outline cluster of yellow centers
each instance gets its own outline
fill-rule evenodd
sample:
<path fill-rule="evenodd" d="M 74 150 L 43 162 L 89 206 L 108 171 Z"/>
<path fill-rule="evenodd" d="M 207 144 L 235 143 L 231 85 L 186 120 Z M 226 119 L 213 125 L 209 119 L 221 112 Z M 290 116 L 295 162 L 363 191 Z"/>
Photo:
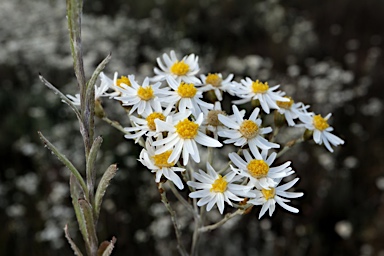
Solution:
<path fill-rule="evenodd" d="M 263 160 L 262 160 L 252 159 L 247 166 L 247 169 L 250 174 L 255 178 L 261 178 L 266 177 L 269 171 L 269 167 L 267 163 Z"/>
<path fill-rule="evenodd" d="M 175 163 L 174 162 L 168 163 L 168 159 L 172 152 L 172 150 L 169 150 L 163 153 L 152 156 L 155 165 L 160 168 L 164 168 L 162 167 L 168 168 L 173 167 Z"/>
<path fill-rule="evenodd" d="M 199 125 L 187 119 L 185 119 L 181 121 L 175 126 L 176 130 L 176 131 L 182 139 L 191 139 L 195 138 L 198 132 L 199 126 Z"/>
<path fill-rule="evenodd" d="M 183 98 L 192 98 L 196 95 L 197 91 L 196 87 L 191 83 L 187 83 L 181 82 L 178 88 L 177 93 Z"/>
<path fill-rule="evenodd" d="M 210 190 L 212 192 L 218 193 L 222 193 L 226 191 L 228 182 L 227 182 L 225 178 L 220 175 L 219 176 L 214 182 Z"/>
<path fill-rule="evenodd" d="M 320 115 L 315 115 L 313 118 L 313 124 L 316 129 L 322 131 L 329 127 L 329 125 L 325 119 Z"/>
<path fill-rule="evenodd" d="M 118 87 L 122 87 L 121 85 L 122 83 L 128 86 L 131 86 L 131 83 L 128 77 L 124 76 L 121 76 L 120 78 L 116 80 L 116 84 Z"/>
<path fill-rule="evenodd" d="M 246 138 L 249 139 L 253 138 L 258 135 L 259 130 L 259 126 L 253 121 L 249 120 L 244 120 L 240 126 L 239 132 Z"/>
<path fill-rule="evenodd" d="M 155 121 L 156 119 L 160 119 L 161 121 L 165 121 L 165 116 L 161 113 L 157 112 L 153 112 L 146 118 L 147 124 L 149 128 L 151 131 L 155 131 L 156 130 L 156 126 Z"/>
<path fill-rule="evenodd" d="M 219 87 L 221 85 L 222 79 L 217 73 L 213 74 L 209 73 L 207 77 L 206 78 L 205 84 L 206 82 L 206 84 L 210 84 L 215 87 Z"/>
<path fill-rule="evenodd" d="M 272 198 L 274 198 L 275 194 L 275 190 L 274 188 L 270 188 L 269 190 L 263 188 L 262 191 L 261 191 L 265 199 L 268 200 Z"/>
<path fill-rule="evenodd" d="M 189 65 L 184 62 L 185 61 L 182 61 L 174 63 L 170 69 L 172 73 L 178 76 L 182 76 L 188 73 L 189 69 Z"/>
<path fill-rule="evenodd" d="M 210 110 L 207 115 L 207 121 L 208 125 L 215 126 L 213 127 L 221 126 L 222 124 L 218 118 L 219 113 L 220 114 L 225 115 L 227 114 L 223 111 L 221 110 Z"/>
<path fill-rule="evenodd" d="M 276 101 L 276 104 L 281 108 L 286 109 L 290 109 L 290 108 L 293 104 L 294 102 L 292 98 L 287 96 L 283 97 L 290 100 L 288 101 Z"/>
<path fill-rule="evenodd" d="M 265 93 L 269 88 L 268 84 L 267 82 L 263 83 L 258 80 L 257 80 L 253 82 L 252 83 L 252 91 L 255 93 Z"/>
<path fill-rule="evenodd" d="M 153 98 L 154 96 L 154 92 L 151 86 L 147 86 L 147 87 L 140 86 L 138 90 L 137 89 L 137 94 L 139 98 L 145 101 L 147 101 Z"/>

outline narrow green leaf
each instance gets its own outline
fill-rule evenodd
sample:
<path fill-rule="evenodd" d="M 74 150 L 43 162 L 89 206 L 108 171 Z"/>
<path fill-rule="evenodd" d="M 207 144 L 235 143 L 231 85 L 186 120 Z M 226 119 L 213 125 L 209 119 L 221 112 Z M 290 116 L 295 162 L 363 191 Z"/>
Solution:
<path fill-rule="evenodd" d="M 59 95 L 63 102 L 69 105 L 75 113 L 77 117 L 80 122 L 81 123 L 82 123 L 81 119 L 82 121 L 81 115 L 79 111 L 75 105 L 58 89 L 48 81 L 40 74 L 39 73 L 39 77 L 42 82 L 50 89 L 54 91 L 54 93 Z"/>
<path fill-rule="evenodd" d="M 75 212 L 76 217 L 79 227 L 79 228 L 84 240 L 86 249 L 88 255 L 92 255 L 89 253 L 91 252 L 91 248 L 90 244 L 88 240 L 88 233 L 84 216 L 80 207 L 79 200 L 83 195 L 82 196 L 82 191 L 80 186 L 76 178 L 73 174 L 71 174 L 70 179 L 70 192 L 72 200 L 72 202 Z"/>
<path fill-rule="evenodd" d="M 117 171 L 117 165 L 115 164 L 111 164 L 107 169 L 103 175 L 100 181 L 96 191 L 95 198 L 95 205 L 94 209 L 95 213 L 95 219 L 97 222 L 99 215 L 101 206 L 104 195 L 108 186 L 109 186 L 110 182 L 115 175 Z"/>
<path fill-rule="evenodd" d="M 50 142 L 46 139 L 40 131 L 38 131 L 41 141 L 42 140 L 46 147 L 48 147 L 58 158 L 71 172 L 76 178 L 81 187 L 82 188 L 85 195 L 86 196 L 88 196 L 88 190 L 84 181 L 80 173 L 79 172 L 72 163 L 68 160 L 66 156 L 60 153 L 56 147 Z"/>
<path fill-rule="evenodd" d="M 87 231 L 88 235 L 88 241 L 91 248 L 91 254 L 89 255 L 94 255 L 97 253 L 98 245 L 98 240 L 97 238 L 95 225 L 93 216 L 93 212 L 92 207 L 88 201 L 84 199 L 80 199 L 78 200 L 80 207 L 80 208 L 84 218 Z"/>
<path fill-rule="evenodd" d="M 97 156 L 99 150 L 103 140 L 101 136 L 98 136 L 93 143 L 89 154 L 87 159 L 86 166 L 86 178 L 89 194 L 90 192 L 90 198 L 91 204 L 93 204 L 93 200 L 94 190 L 96 179 L 96 175 L 95 164 Z"/>
<path fill-rule="evenodd" d="M 88 89 L 95 86 L 97 79 L 102 71 L 103 71 L 108 62 L 110 61 L 111 57 L 111 52 L 97 67 L 93 73 L 90 79 L 87 84 L 87 96 L 89 93 L 88 91 L 91 89 Z"/>
<path fill-rule="evenodd" d="M 66 224 L 64 228 L 65 236 L 73 251 L 74 251 L 74 255 L 80 256 L 84 256 L 83 255 L 80 250 L 71 238 L 68 231 L 68 225 Z"/>

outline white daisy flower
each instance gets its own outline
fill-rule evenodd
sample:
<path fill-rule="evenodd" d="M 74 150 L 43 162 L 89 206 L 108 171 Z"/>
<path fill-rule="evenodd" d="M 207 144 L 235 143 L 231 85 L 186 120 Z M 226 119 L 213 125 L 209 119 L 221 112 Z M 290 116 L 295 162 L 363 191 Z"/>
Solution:
<path fill-rule="evenodd" d="M 135 143 L 144 135 L 148 137 L 157 137 L 159 133 L 156 132 L 156 125 L 155 120 L 157 119 L 165 121 L 166 117 L 170 114 L 172 106 L 170 105 L 167 109 L 163 110 L 161 106 L 160 102 L 155 102 L 153 112 L 149 114 L 143 113 L 142 118 L 131 115 L 130 119 L 135 126 L 129 127 L 125 127 L 124 130 L 131 132 L 136 132 L 132 134 L 126 134 L 124 137 L 128 139 L 135 139 Z"/>
<path fill-rule="evenodd" d="M 307 114 L 306 108 L 307 110 L 310 106 L 306 106 L 301 102 L 295 103 L 291 97 L 285 96 L 283 97 L 287 99 L 290 101 L 276 101 L 277 106 L 278 105 L 279 109 L 275 110 L 284 116 L 289 126 L 295 126 L 295 122 L 292 120 L 299 118 L 300 120 L 302 116 Z"/>
<path fill-rule="evenodd" d="M 275 209 L 276 202 L 283 208 L 293 213 L 297 213 L 300 211 L 293 207 L 286 204 L 286 203 L 291 201 L 285 198 L 296 198 L 304 196 L 302 192 L 287 192 L 286 190 L 290 189 L 300 178 L 296 178 L 291 181 L 285 184 L 276 187 L 272 187 L 268 189 L 263 189 L 254 191 L 256 194 L 256 198 L 249 200 L 248 203 L 255 205 L 263 205 L 259 214 L 259 219 L 264 215 L 267 210 L 269 210 L 269 216 L 273 216 L 272 215 Z"/>
<path fill-rule="evenodd" d="M 193 83 L 178 82 L 173 77 L 167 77 L 167 82 L 169 86 L 173 90 L 165 92 L 168 94 L 162 100 L 163 104 L 177 105 L 178 111 L 183 113 L 187 109 L 191 110 L 192 114 L 196 117 L 203 111 L 213 108 L 213 104 L 207 103 L 200 99 L 203 98 L 202 91 L 198 90 Z"/>
<path fill-rule="evenodd" d="M 269 127 L 261 128 L 261 124 L 262 122 L 260 118 L 257 118 L 260 110 L 259 108 L 255 108 L 249 118 L 250 119 L 243 119 L 244 115 L 241 114 L 235 104 L 232 107 L 234 114 L 234 118 L 230 118 L 226 116 L 219 114 L 218 117 L 221 123 L 225 125 L 228 129 L 218 132 L 218 135 L 222 137 L 229 138 L 223 142 L 226 143 L 234 143 L 234 145 L 242 147 L 247 144 L 254 155 L 259 155 L 258 148 L 263 149 L 279 148 L 281 145 L 274 143 L 270 142 L 262 136 L 271 132 L 273 128 Z"/>
<path fill-rule="evenodd" d="M 258 80 L 254 81 L 247 77 L 246 79 L 242 79 L 241 84 L 239 83 L 237 87 L 234 87 L 233 92 L 236 96 L 243 99 L 234 101 L 232 103 L 238 104 L 242 104 L 248 102 L 252 100 L 259 100 L 261 106 L 264 112 L 268 114 L 270 113 L 270 109 L 279 109 L 278 104 L 277 106 L 276 101 L 290 101 L 283 97 L 277 92 L 274 91 L 279 88 L 280 84 L 270 88 L 267 82 L 263 83 Z"/>
<path fill-rule="evenodd" d="M 241 201 L 245 199 L 238 196 L 250 195 L 247 197 L 252 197 L 256 196 L 248 191 L 253 187 L 249 186 L 234 184 L 234 182 L 238 181 L 242 178 L 234 172 L 230 172 L 223 177 L 216 172 L 211 165 L 207 161 L 207 173 L 199 169 L 199 173 L 195 172 L 191 175 L 198 181 L 188 181 L 187 184 L 197 190 L 189 194 L 189 198 L 201 198 L 197 203 L 198 206 L 202 206 L 207 205 L 206 210 L 210 211 L 215 204 L 216 204 L 221 214 L 223 214 L 224 208 L 224 201 L 232 207 L 232 201 Z"/>
<path fill-rule="evenodd" d="M 273 180 L 277 178 L 282 178 L 286 177 L 290 175 L 295 172 L 289 166 L 291 162 L 289 160 L 280 166 L 272 167 L 271 166 L 276 158 L 277 153 L 273 152 L 268 158 L 267 156 L 268 150 L 264 150 L 260 153 L 256 154 L 252 157 L 248 150 L 244 150 L 243 153 L 245 160 L 244 160 L 236 153 L 230 153 L 229 156 L 230 159 L 237 168 L 231 167 L 234 171 L 238 173 L 242 176 L 249 178 L 252 185 L 256 187 L 261 187 L 267 189 L 270 187 L 275 187 L 277 183 Z"/>
<path fill-rule="evenodd" d="M 176 113 L 175 115 L 167 117 L 165 122 L 158 119 L 155 120 L 157 132 L 168 132 L 168 136 L 166 138 L 155 141 L 152 145 L 159 146 L 164 145 L 156 150 L 156 154 L 164 153 L 169 150 L 173 149 L 172 154 L 168 157 L 168 162 L 177 162 L 182 152 L 183 161 L 184 165 L 187 165 L 190 155 L 195 162 L 200 162 L 200 157 L 196 142 L 197 143 L 209 147 L 221 147 L 222 145 L 220 142 L 204 134 L 204 133 L 198 130 L 203 120 L 203 114 L 201 113 L 195 122 L 188 119 L 192 113 L 188 110 L 188 111 Z"/>
<path fill-rule="evenodd" d="M 144 113 L 148 114 L 152 113 L 156 103 L 154 102 L 161 100 L 158 96 L 162 96 L 165 92 L 165 90 L 159 88 L 161 85 L 160 81 L 150 86 L 150 81 L 148 77 L 144 79 L 143 84 L 139 85 L 135 80 L 135 75 L 129 75 L 128 77 L 131 87 L 123 82 L 119 86 L 115 86 L 115 89 L 119 90 L 122 94 L 114 99 L 121 101 L 124 106 L 133 106 L 128 114 L 132 114 L 136 110 L 139 115 Z"/>
<path fill-rule="evenodd" d="M 300 125 L 307 129 L 313 131 L 313 138 L 316 144 L 322 145 L 324 143 L 325 147 L 331 152 L 333 152 L 331 145 L 336 146 L 344 144 L 344 140 L 335 135 L 331 133 L 334 129 L 328 124 L 328 120 L 331 116 L 331 112 L 324 118 L 320 115 L 316 115 L 313 113 L 309 113 L 306 115 L 301 117 L 301 121 L 305 124 Z"/>
<path fill-rule="evenodd" d="M 229 74 L 227 78 L 223 80 L 222 74 L 220 73 L 216 73 L 212 74 L 210 73 L 206 76 L 207 75 L 202 75 L 200 76 L 201 80 L 204 85 L 201 88 L 202 91 L 208 91 L 213 90 L 215 94 L 217 99 L 222 102 L 222 92 L 226 92 L 229 88 L 231 88 L 232 84 L 231 80 L 232 80 L 234 76 L 233 74 Z"/>
<path fill-rule="evenodd" d="M 164 80 L 168 77 L 172 77 L 179 82 L 183 81 L 187 83 L 200 83 L 200 81 L 195 75 L 199 72 L 198 57 L 193 54 L 186 56 L 185 55 L 181 61 L 178 60 L 174 51 L 172 50 L 169 57 L 166 53 L 163 54 L 163 58 L 164 64 L 160 58 L 157 58 L 157 62 L 160 68 L 160 69 L 155 67 L 154 71 L 156 75 L 153 79 L 156 81 L 160 81 Z"/>
<path fill-rule="evenodd" d="M 173 182 L 180 190 L 184 188 L 184 186 L 179 176 L 174 172 L 181 172 L 185 171 L 185 169 L 174 166 L 176 162 L 168 162 L 167 160 L 172 153 L 172 150 L 168 150 L 162 153 L 158 154 L 155 153 L 156 149 L 153 145 L 152 137 L 148 137 L 146 141 L 146 148 L 141 151 L 139 161 L 145 166 L 150 169 L 152 173 L 156 173 L 155 181 L 158 183 L 163 175 L 169 180 Z"/>
<path fill-rule="evenodd" d="M 100 86 L 97 86 L 95 83 L 95 99 L 96 101 L 100 99 L 99 98 L 104 96 L 108 96 L 108 94 L 106 93 L 112 84 L 109 82 L 111 81 L 102 71 L 99 76 L 99 77 L 101 81 Z M 80 94 L 75 94 L 75 96 L 74 96 L 67 94 L 66 96 L 71 100 L 74 105 L 80 106 L 81 104 Z"/>

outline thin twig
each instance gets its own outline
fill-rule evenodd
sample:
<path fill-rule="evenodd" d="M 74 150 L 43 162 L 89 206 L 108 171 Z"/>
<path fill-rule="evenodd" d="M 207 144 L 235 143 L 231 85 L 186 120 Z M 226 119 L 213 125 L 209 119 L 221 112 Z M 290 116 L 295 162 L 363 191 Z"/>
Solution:
<path fill-rule="evenodd" d="M 223 219 L 218 222 L 214 224 L 202 227 L 199 230 L 199 232 L 203 233 L 204 232 L 211 231 L 221 226 L 227 222 L 229 220 L 238 215 L 242 215 L 245 211 L 244 209 L 238 209 L 238 210 L 232 213 L 226 214 Z"/>
<path fill-rule="evenodd" d="M 178 249 L 181 255 L 184 256 L 188 256 L 188 255 L 182 243 L 181 238 L 181 234 L 177 220 L 176 214 L 172 207 L 171 206 L 166 196 L 166 193 L 163 187 L 163 183 L 159 182 L 161 183 L 158 183 L 158 189 L 160 193 L 161 197 L 161 200 L 167 209 L 171 216 L 171 219 L 174 227 L 177 240 L 178 244 Z"/>

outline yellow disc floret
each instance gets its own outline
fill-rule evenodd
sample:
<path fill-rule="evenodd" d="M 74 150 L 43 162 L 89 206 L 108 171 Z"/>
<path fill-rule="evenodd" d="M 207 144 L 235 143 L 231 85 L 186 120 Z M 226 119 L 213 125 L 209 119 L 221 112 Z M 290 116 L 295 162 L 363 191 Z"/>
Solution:
<path fill-rule="evenodd" d="M 320 116 L 322 115 L 315 115 L 313 118 L 313 124 L 316 129 L 322 131 L 329 127 L 329 125 L 326 120 L 322 117 Z"/>
<path fill-rule="evenodd" d="M 253 82 L 252 83 L 252 91 L 255 93 L 265 93 L 269 88 L 268 84 L 267 82 L 263 83 L 258 80 L 257 80 Z"/>
<path fill-rule="evenodd" d="M 206 84 L 210 84 L 215 87 L 219 87 L 221 85 L 222 79 L 217 73 L 213 74 L 209 73 L 207 77 L 206 78 L 205 84 L 206 82 Z"/>
<path fill-rule="evenodd" d="M 261 191 L 265 199 L 268 200 L 272 198 L 274 198 L 275 194 L 275 190 L 274 188 L 270 188 L 269 190 L 263 188 L 262 191 Z"/>
<path fill-rule="evenodd" d="M 261 178 L 266 177 L 269 171 L 269 167 L 267 163 L 263 160 L 252 159 L 247 166 L 248 172 L 255 178 Z"/>
<path fill-rule="evenodd" d="M 191 139 L 195 138 L 198 132 L 199 126 L 199 125 L 187 119 L 185 119 L 181 121 L 175 126 L 177 132 L 181 138 L 186 139 Z"/>
<path fill-rule="evenodd" d="M 149 128 L 151 131 L 155 131 L 156 130 L 156 126 L 155 121 L 157 119 L 161 119 L 159 120 L 165 121 L 165 117 L 162 113 L 156 112 L 151 113 L 147 118 L 146 117 L 147 124 Z"/>
<path fill-rule="evenodd" d="M 196 87 L 191 83 L 187 83 L 181 82 L 181 83 L 178 88 L 177 93 L 183 98 L 192 98 L 196 95 L 197 91 Z"/>
<path fill-rule="evenodd" d="M 227 187 L 227 183 L 228 183 L 225 178 L 223 178 L 220 174 L 219 176 L 214 182 L 212 185 L 212 188 L 210 190 L 211 192 L 222 193 L 226 191 Z"/>
<path fill-rule="evenodd" d="M 242 135 L 246 138 L 248 139 L 255 138 L 253 137 L 257 136 L 259 130 L 259 126 L 253 121 L 249 120 L 244 120 L 241 125 L 239 130 Z"/>
<path fill-rule="evenodd" d="M 287 99 L 290 101 L 276 101 L 276 103 L 279 107 L 284 109 L 288 109 L 292 106 L 294 102 L 292 98 L 287 96 L 283 97 Z"/>
<path fill-rule="evenodd" d="M 137 94 L 140 99 L 147 101 L 153 98 L 154 96 L 154 92 L 151 86 L 145 87 L 140 86 L 138 90 L 137 89 Z"/>
<path fill-rule="evenodd" d="M 172 73 L 178 76 L 182 76 L 188 73 L 189 69 L 189 65 L 184 62 L 185 61 L 179 61 L 181 62 L 177 62 L 172 65 L 171 69 L 170 69 Z"/>
<path fill-rule="evenodd" d="M 218 118 L 219 113 L 220 114 L 225 115 L 227 114 L 223 111 L 221 110 L 210 110 L 207 115 L 207 124 L 215 127 L 219 126 L 223 125 L 222 124 Z"/>
<path fill-rule="evenodd" d="M 116 80 L 116 85 L 120 87 L 122 87 L 121 84 L 122 83 L 128 86 L 131 86 L 131 83 L 128 77 L 124 76 L 121 76 L 120 78 Z"/>
<path fill-rule="evenodd" d="M 175 163 L 174 162 L 168 163 L 168 161 L 167 161 L 172 152 L 172 150 L 169 150 L 163 153 L 152 156 L 153 160 L 154 160 L 154 164 L 158 167 L 163 168 L 163 167 L 168 168 L 173 167 Z"/>

